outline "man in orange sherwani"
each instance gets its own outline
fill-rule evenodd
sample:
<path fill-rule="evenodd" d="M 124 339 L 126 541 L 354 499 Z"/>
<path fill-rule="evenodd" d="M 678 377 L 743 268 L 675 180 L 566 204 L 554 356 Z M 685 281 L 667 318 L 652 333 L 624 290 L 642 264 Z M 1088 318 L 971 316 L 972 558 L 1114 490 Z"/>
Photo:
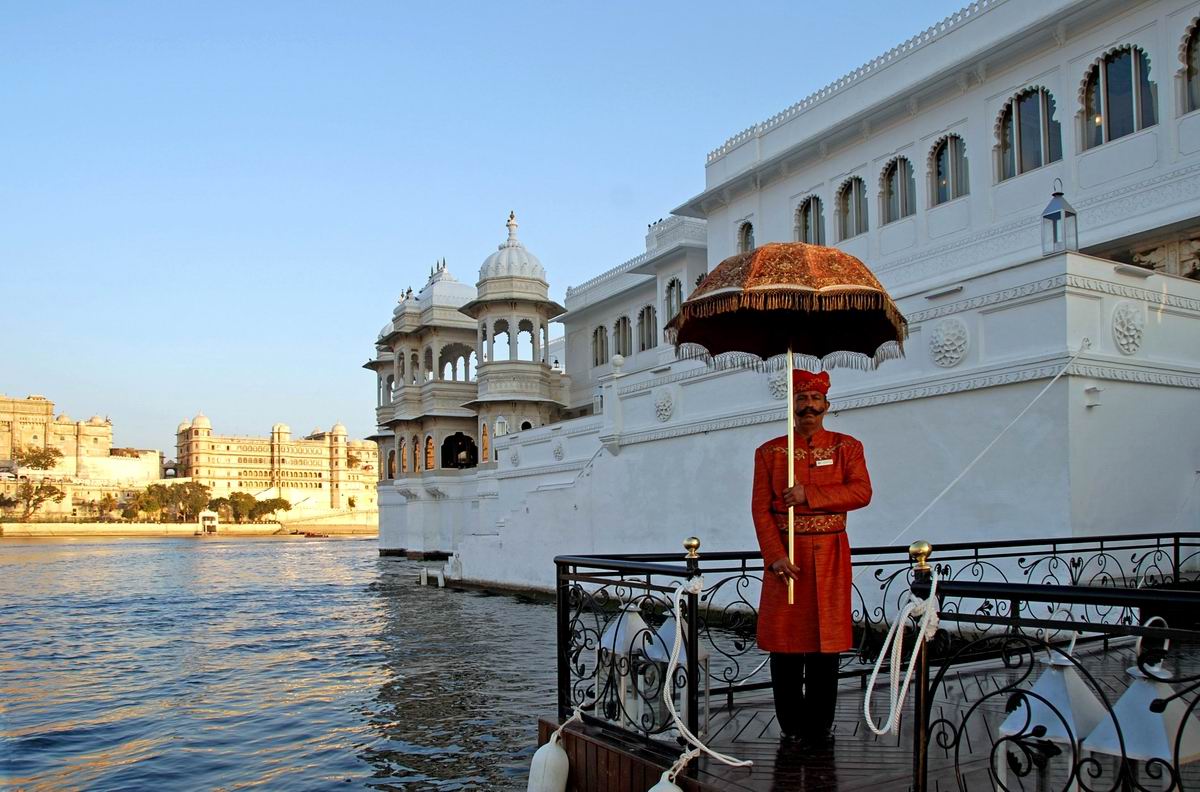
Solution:
<path fill-rule="evenodd" d="M 765 570 L 759 609 L 757 635 L 759 646 L 769 653 L 777 721 L 784 736 L 819 743 L 829 741 L 836 702 L 839 653 L 852 648 L 850 549 L 846 534 L 846 512 L 868 505 L 872 490 L 861 443 L 853 437 L 823 429 L 823 420 L 828 407 L 829 374 L 794 371 L 795 458 L 795 487 L 787 488 L 787 435 L 769 441 L 756 449 L 752 512 Z M 787 559 L 788 505 L 795 507 L 795 563 Z M 794 605 L 787 602 L 787 579 L 794 580 Z"/>

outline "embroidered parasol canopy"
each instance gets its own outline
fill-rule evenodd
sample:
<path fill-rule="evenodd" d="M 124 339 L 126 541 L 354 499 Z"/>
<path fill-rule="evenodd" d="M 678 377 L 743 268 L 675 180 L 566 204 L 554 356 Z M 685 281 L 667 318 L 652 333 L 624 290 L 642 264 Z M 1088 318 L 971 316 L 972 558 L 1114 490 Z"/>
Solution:
<path fill-rule="evenodd" d="M 777 368 L 787 364 L 777 357 L 789 351 L 812 359 L 804 367 L 873 369 L 886 359 L 902 357 L 907 322 L 870 269 L 857 258 L 837 249 L 802 243 L 770 243 L 724 260 L 706 276 L 666 327 L 667 340 L 675 345 L 678 358 L 703 359 L 718 367 Z"/>
<path fill-rule="evenodd" d="M 837 249 L 802 243 L 770 243 L 724 260 L 705 277 L 665 328 L 667 340 L 675 345 L 677 357 L 703 359 L 717 368 L 792 369 L 799 362 L 805 367 L 875 369 L 883 360 L 901 357 L 908 324 L 874 274 L 858 259 Z M 788 459 L 796 458 L 792 376 L 787 376 Z M 794 507 L 788 506 L 788 560 L 794 563 Z M 788 603 L 794 604 L 794 581 L 788 577 Z M 795 486 L 794 465 L 788 465 L 788 488 Z"/>

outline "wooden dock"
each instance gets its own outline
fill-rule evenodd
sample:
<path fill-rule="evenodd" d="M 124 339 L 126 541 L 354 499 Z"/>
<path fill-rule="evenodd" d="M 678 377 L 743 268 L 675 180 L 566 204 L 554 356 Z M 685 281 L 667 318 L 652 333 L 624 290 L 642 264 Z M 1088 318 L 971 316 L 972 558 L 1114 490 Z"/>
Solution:
<path fill-rule="evenodd" d="M 913 740 L 909 717 L 902 719 L 900 733 L 876 737 L 866 726 L 863 717 L 863 693 L 858 680 L 846 680 L 839 695 L 834 744 L 829 749 L 809 750 L 781 741 L 769 692 L 749 694 L 735 702 L 735 709 L 713 711 L 708 742 L 716 751 L 755 763 L 752 768 L 732 768 L 705 758 L 698 759 L 675 782 L 689 792 L 793 790 L 909 790 L 912 782 Z M 929 751 L 929 791 L 996 789 L 989 767 L 994 732 L 1006 716 L 1007 695 L 986 696 L 1004 687 L 1016 672 L 995 663 L 957 672 L 935 699 L 931 719 L 946 718 L 957 724 L 970 706 L 980 705 L 970 720 L 960 755 L 934 746 Z M 573 724 L 567 728 L 564 742 L 571 764 L 568 792 L 646 792 L 679 755 L 667 741 L 645 741 L 600 726 Z M 1091 657 L 1086 664 L 1105 689 L 1111 703 L 1127 688 L 1125 669 L 1136 662 L 1131 645 Z M 1050 789 L 1063 789 L 1066 771 L 1051 764 L 1047 777 L 1039 780 Z M 881 678 L 876 694 L 875 718 L 880 722 L 886 714 L 886 679 Z M 1200 771 L 1185 765 L 1184 789 L 1200 789 Z M 1035 776 L 1010 780 L 1009 789 L 1042 788 Z M 539 722 L 539 745 L 545 742 L 558 723 L 550 718 Z M 912 713 L 909 699 L 905 715 Z"/>

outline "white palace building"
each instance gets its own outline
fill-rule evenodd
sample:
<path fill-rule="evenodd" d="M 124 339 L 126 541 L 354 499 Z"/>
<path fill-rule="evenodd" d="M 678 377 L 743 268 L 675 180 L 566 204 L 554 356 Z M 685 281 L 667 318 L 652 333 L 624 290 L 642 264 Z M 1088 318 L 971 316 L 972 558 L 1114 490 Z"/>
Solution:
<path fill-rule="evenodd" d="M 863 545 L 1196 529 L 1200 520 L 1200 66 L 1197 0 L 980 0 L 772 117 L 734 136 L 707 157 L 705 189 L 648 229 L 645 252 L 567 291 L 563 308 L 548 298 L 545 269 L 519 240 L 511 217 L 508 240 L 484 262 L 475 288 L 457 281 L 440 265 L 420 293 L 405 295 L 376 341 L 377 399 L 381 552 L 447 558 L 451 578 L 538 588 L 553 586 L 555 554 L 669 552 L 694 533 L 709 551 L 755 548 L 749 509 L 753 450 L 786 430 L 783 376 L 711 370 L 701 363 L 677 361 L 661 330 L 702 275 L 731 254 L 768 241 L 799 240 L 838 246 L 866 262 L 890 290 L 911 324 L 906 357 L 871 372 L 834 370 L 828 427 L 862 439 L 875 488 L 873 504 L 849 517 L 850 542 Z M 1057 182 L 1078 215 L 1078 250 L 1069 237 L 1044 241 L 1044 212 Z M 906 533 L 902 529 L 1060 373 L 1064 372 L 962 480 Z M 548 322 L 562 323 L 564 347 L 549 344 Z"/>

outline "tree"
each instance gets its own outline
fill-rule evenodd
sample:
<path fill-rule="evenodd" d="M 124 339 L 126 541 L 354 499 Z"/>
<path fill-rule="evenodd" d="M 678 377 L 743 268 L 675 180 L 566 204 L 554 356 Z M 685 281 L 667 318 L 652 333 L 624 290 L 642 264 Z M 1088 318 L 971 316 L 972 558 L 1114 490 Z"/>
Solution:
<path fill-rule="evenodd" d="M 20 520 L 26 520 L 48 501 L 61 503 L 67 493 L 47 481 L 23 481 L 18 486 L 16 492 L 16 499 L 22 510 Z"/>
<path fill-rule="evenodd" d="M 116 497 L 110 493 L 106 493 L 100 500 L 98 505 L 100 512 L 100 516 L 106 517 L 118 507 L 119 503 Z"/>
<path fill-rule="evenodd" d="M 182 484 L 177 484 L 170 487 L 172 503 L 179 518 L 184 521 L 193 521 L 197 519 L 200 513 L 208 504 L 210 497 L 210 491 L 208 487 L 196 482 L 189 482 Z"/>
<path fill-rule="evenodd" d="M 17 499 L 0 492 L 0 510 L 7 510 L 16 507 L 19 503 Z"/>
<path fill-rule="evenodd" d="M 356 499 L 353 495 L 348 498 L 348 508 L 352 509 L 356 508 Z"/>
<path fill-rule="evenodd" d="M 229 497 L 230 508 L 233 518 L 237 523 L 241 523 L 248 519 L 252 519 L 252 511 L 258 502 L 253 495 L 243 492 L 234 492 Z"/>
<path fill-rule="evenodd" d="M 64 454 L 57 448 L 39 448 L 27 446 L 25 447 L 15 447 L 12 452 L 18 468 L 22 467 L 35 470 L 49 470 L 55 467 Z"/>
<path fill-rule="evenodd" d="M 281 498 L 272 498 L 261 501 L 257 501 L 251 512 L 251 518 L 257 520 L 269 515 L 273 516 L 276 511 L 290 511 L 291 505 L 288 500 Z"/>
<path fill-rule="evenodd" d="M 347 452 L 347 464 L 350 469 L 355 469 L 360 467 L 362 461 L 360 457 L 352 452 Z"/>

